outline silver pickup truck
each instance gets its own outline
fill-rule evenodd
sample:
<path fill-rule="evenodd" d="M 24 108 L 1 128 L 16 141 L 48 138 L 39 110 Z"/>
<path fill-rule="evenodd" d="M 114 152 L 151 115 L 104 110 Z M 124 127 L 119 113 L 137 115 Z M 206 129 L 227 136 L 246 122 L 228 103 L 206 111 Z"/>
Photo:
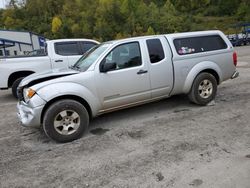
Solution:
<path fill-rule="evenodd" d="M 237 56 L 230 42 L 222 32 L 218 31 L 204 31 L 202 32 L 194 32 L 152 36 L 139 37 L 113 41 L 103 43 L 93 48 L 81 58 L 78 61 L 71 69 L 66 71 L 60 70 L 54 70 L 46 73 L 34 74 L 24 79 L 19 86 L 18 116 L 24 126 L 42 126 L 47 136 L 58 142 L 66 142 L 74 140 L 80 137 L 87 129 L 90 119 L 101 114 L 169 97 L 178 94 L 187 94 L 192 102 L 201 105 L 206 105 L 214 99 L 217 91 L 217 86 L 226 80 L 235 78 L 239 75 L 236 70 Z"/>

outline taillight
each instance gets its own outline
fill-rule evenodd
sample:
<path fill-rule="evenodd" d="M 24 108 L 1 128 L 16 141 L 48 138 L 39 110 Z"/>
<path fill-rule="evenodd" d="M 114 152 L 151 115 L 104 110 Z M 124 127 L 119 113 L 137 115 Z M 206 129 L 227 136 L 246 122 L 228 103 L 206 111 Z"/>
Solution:
<path fill-rule="evenodd" d="M 233 54 L 233 62 L 236 67 L 237 65 L 237 53 L 235 51 Z"/>

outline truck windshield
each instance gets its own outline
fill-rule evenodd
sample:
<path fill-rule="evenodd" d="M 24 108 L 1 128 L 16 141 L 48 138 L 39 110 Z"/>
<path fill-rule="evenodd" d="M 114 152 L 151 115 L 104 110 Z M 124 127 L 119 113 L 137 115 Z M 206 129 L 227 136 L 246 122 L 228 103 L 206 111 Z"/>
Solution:
<path fill-rule="evenodd" d="M 73 67 L 70 68 L 75 69 L 76 69 L 80 71 L 86 71 L 98 58 L 110 45 L 112 43 L 105 43 L 98 45 L 92 48 L 88 51 L 77 61 Z"/>

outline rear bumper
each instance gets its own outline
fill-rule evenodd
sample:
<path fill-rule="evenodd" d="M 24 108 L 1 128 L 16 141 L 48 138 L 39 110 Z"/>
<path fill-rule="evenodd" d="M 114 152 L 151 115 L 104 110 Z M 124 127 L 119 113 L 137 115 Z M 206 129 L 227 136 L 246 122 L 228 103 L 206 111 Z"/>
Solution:
<path fill-rule="evenodd" d="M 237 71 L 235 71 L 233 75 L 232 74 L 231 79 L 235 79 L 235 78 L 239 77 L 239 72 Z"/>

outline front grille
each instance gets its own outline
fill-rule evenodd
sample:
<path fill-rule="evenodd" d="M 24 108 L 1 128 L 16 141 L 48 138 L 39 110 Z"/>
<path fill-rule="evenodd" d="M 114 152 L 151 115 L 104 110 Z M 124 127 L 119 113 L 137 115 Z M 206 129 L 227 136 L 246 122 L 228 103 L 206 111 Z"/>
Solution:
<path fill-rule="evenodd" d="M 24 100 L 23 91 L 23 87 L 18 87 L 17 90 L 17 96 L 19 101 L 23 101 Z"/>

